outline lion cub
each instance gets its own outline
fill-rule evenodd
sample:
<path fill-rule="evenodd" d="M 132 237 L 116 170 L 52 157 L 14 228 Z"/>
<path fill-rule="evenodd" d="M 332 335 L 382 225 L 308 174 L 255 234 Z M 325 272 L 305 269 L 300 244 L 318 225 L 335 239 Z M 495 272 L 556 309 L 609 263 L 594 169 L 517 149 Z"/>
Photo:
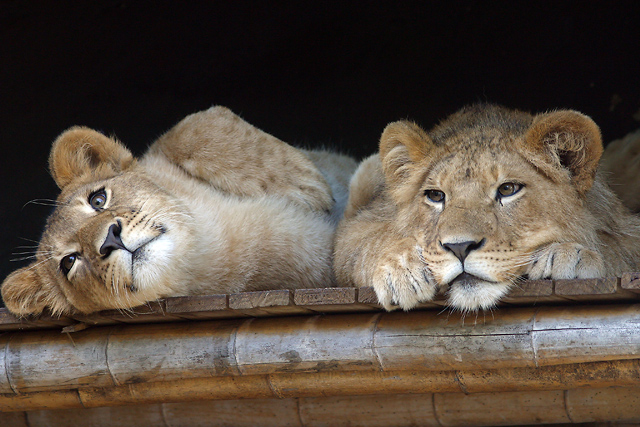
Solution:
<path fill-rule="evenodd" d="M 640 130 L 636 130 L 622 138 L 609 143 L 601 161 L 601 170 L 608 172 L 611 187 L 626 206 L 633 212 L 640 213 Z"/>
<path fill-rule="evenodd" d="M 599 277 L 637 270 L 640 266 L 640 219 L 629 212 L 606 184 L 596 169 L 603 150 L 599 128 L 590 118 L 575 111 L 560 111 L 534 115 L 490 105 L 476 105 L 461 110 L 428 132 L 407 121 L 391 123 L 382 134 L 379 152 L 362 163 L 352 179 L 348 206 L 336 238 L 334 269 L 341 285 L 373 286 L 382 305 L 389 310 L 395 303 L 405 310 L 432 298 L 439 289 L 448 289 L 449 305 L 462 311 L 492 308 L 521 277 L 562 279 Z"/>
<path fill-rule="evenodd" d="M 351 158 L 327 152 L 298 150 L 246 123 L 226 108 L 215 107 L 187 117 L 155 142 L 141 159 L 136 159 L 121 143 L 88 128 L 74 127 L 61 134 L 53 145 L 50 157 L 50 170 L 61 191 L 55 210 L 48 219 L 34 262 L 8 276 L 2 285 L 2 296 L 9 310 L 18 315 L 35 315 L 48 308 L 53 314 L 88 313 L 104 309 L 128 308 L 167 296 L 224 293 L 281 288 L 326 287 L 336 284 L 331 267 L 333 234 L 346 203 L 348 181 L 357 164 Z"/>

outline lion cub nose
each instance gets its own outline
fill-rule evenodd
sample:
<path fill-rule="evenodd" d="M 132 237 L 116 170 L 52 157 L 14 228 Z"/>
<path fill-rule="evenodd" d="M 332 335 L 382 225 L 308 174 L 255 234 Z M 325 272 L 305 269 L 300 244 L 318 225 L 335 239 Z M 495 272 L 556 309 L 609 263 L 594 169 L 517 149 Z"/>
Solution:
<path fill-rule="evenodd" d="M 471 252 L 480 248 L 486 243 L 484 238 L 479 241 L 468 241 L 452 243 L 441 243 L 442 247 L 446 250 L 452 252 L 462 263 Z"/>
<path fill-rule="evenodd" d="M 120 236 L 122 229 L 119 220 L 117 224 L 113 224 L 109 227 L 107 236 L 99 251 L 104 257 L 108 257 L 114 250 L 121 249 L 127 250 L 122 241 Z"/>

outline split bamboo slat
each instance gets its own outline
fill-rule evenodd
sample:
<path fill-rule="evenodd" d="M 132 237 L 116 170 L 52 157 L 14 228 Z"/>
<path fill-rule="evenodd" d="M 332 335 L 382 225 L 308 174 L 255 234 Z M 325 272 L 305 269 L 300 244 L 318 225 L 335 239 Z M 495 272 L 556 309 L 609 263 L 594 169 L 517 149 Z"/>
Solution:
<path fill-rule="evenodd" d="M 413 372 L 409 371 L 284 374 L 257 376 L 198 378 L 175 381 L 142 383 L 103 388 L 88 388 L 1 395 L 0 404 L 3 412 L 24 411 L 59 408 L 63 409 L 137 405 L 167 402 L 183 402 L 243 399 L 282 399 L 286 398 L 373 395 L 382 393 L 391 395 L 398 394 L 455 393 L 474 394 L 483 393 L 556 391 L 566 389 L 620 387 L 637 387 L 640 383 L 639 360 L 599 362 L 548 367 L 468 371 Z"/>
<path fill-rule="evenodd" d="M 543 424 L 566 425 L 574 423 L 598 423 L 623 422 L 629 425 L 639 422 L 640 388 L 617 388 L 567 390 L 539 392 L 528 391 L 469 394 L 458 393 L 410 394 L 302 398 L 226 400 L 182 403 L 167 403 L 122 407 L 111 407 L 65 410 L 42 410 L 23 413 L 17 412 L 4 414 L 2 427 L 65 427 L 75 425 L 91 425 L 96 427 L 155 426 L 179 427 L 184 426 L 272 426 L 276 427 L 405 426 L 431 426 L 522 425 Z"/>

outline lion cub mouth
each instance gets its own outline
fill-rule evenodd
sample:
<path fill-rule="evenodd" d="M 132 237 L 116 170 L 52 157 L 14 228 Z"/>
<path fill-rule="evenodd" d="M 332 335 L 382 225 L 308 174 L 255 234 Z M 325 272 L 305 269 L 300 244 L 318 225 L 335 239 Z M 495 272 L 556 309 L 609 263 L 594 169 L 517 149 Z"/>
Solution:
<path fill-rule="evenodd" d="M 127 251 L 131 253 L 131 257 L 133 266 L 137 266 L 141 263 L 145 263 L 153 260 L 149 253 L 153 251 L 152 247 L 155 247 L 154 243 L 158 242 L 159 239 L 166 233 L 160 232 L 157 236 L 149 237 L 143 241 L 138 243 L 135 248 L 131 250 L 127 249 Z"/>
<path fill-rule="evenodd" d="M 463 272 L 454 278 L 451 283 L 453 285 L 457 285 L 467 287 L 473 287 L 481 283 L 485 283 L 488 281 L 473 275 L 466 272 Z"/>
<path fill-rule="evenodd" d="M 145 246 L 151 242 L 147 242 L 133 251 L 132 254 L 132 258 L 135 265 L 135 262 L 146 261 L 147 259 L 147 255 L 145 250 Z"/>
<path fill-rule="evenodd" d="M 477 276 L 468 272 L 464 271 L 457 276 L 450 282 L 450 286 L 461 286 L 468 289 L 471 289 L 481 285 L 485 285 L 498 284 L 499 282 L 492 280 L 488 278 Z"/>
<path fill-rule="evenodd" d="M 511 286 L 511 282 L 498 282 L 482 278 L 466 272 L 462 272 L 450 284 L 448 293 L 451 306 L 463 312 L 467 312 L 490 309 L 495 306 L 501 297 L 505 295 Z"/>

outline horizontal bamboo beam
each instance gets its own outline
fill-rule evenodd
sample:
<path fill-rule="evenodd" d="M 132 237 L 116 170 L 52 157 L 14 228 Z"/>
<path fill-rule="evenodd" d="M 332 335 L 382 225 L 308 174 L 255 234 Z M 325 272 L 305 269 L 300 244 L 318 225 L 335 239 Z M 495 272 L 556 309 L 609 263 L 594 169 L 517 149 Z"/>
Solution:
<path fill-rule="evenodd" d="M 435 312 L 382 313 L 210 321 L 144 325 L 127 325 L 91 328 L 72 334 L 63 334 L 48 330 L 6 333 L 0 336 L 0 393 L 10 394 L 90 388 L 105 388 L 123 385 L 215 377 L 237 377 L 310 372 L 345 372 L 434 371 L 500 369 L 640 358 L 640 305 L 615 305 L 502 309 L 485 318 L 463 319 L 454 315 L 439 315 Z"/>
<path fill-rule="evenodd" d="M 191 319 L 195 320 L 256 317 L 269 317 L 291 315 L 311 315 L 319 313 L 349 313 L 382 311 L 372 287 L 344 288 L 277 290 L 218 295 L 174 297 L 152 302 L 128 311 L 109 310 L 89 315 L 78 315 L 70 317 L 53 317 L 44 315 L 34 319 L 19 318 L 0 307 L 0 331 L 35 329 L 53 329 L 65 327 L 71 331 L 94 325 L 113 325 L 137 323 L 162 323 Z M 614 277 L 595 279 L 523 281 L 501 300 L 501 306 L 541 304 L 568 304 L 582 302 L 634 302 L 640 300 L 640 273 L 625 273 L 619 278 Z M 418 309 L 442 309 L 447 303 L 445 294 L 437 294 L 434 300 L 418 305 Z"/>
<path fill-rule="evenodd" d="M 513 425 L 624 422 L 637 422 L 640 418 L 640 387 L 610 387 L 593 389 L 573 389 L 557 391 L 529 391 L 486 393 L 466 395 L 461 393 L 393 394 L 380 395 L 268 399 L 253 399 L 154 404 L 123 407 L 111 407 L 64 410 L 46 410 L 27 412 L 0 413 L 0 424 L 4 427 L 53 427 L 75 425 L 89 425 L 100 427 L 154 425 L 179 426 L 205 425 L 212 426 L 330 426 L 438 426 Z"/>
<path fill-rule="evenodd" d="M 640 360 L 631 360 L 562 365 L 534 368 L 517 368 L 493 370 L 461 371 L 444 371 L 338 372 L 260 375 L 256 376 L 196 378 L 164 382 L 152 382 L 102 388 L 92 388 L 0 395 L 0 412 L 64 408 L 82 408 L 147 404 L 169 402 L 187 402 L 203 400 L 217 400 L 335 396 L 382 394 L 414 394 L 456 392 L 468 394 L 514 391 L 542 391 L 584 388 L 601 388 L 613 386 L 624 387 L 637 386 L 640 382 Z"/>

